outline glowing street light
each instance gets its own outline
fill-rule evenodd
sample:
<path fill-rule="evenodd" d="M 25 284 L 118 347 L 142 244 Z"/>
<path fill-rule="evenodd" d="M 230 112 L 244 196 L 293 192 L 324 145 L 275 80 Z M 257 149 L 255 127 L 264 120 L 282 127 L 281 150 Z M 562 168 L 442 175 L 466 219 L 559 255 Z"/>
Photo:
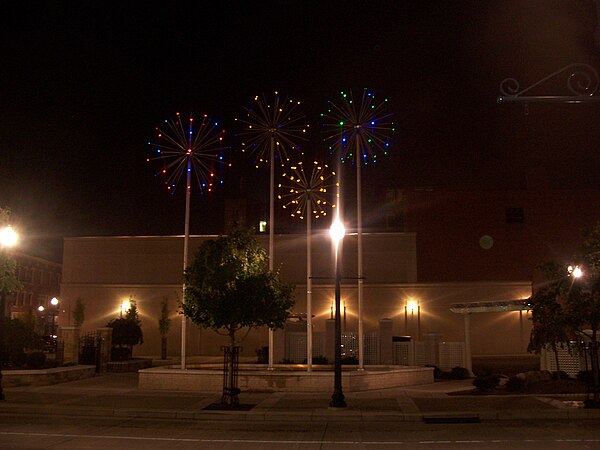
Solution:
<path fill-rule="evenodd" d="M 340 312 L 341 280 L 340 246 L 345 234 L 345 228 L 338 216 L 334 221 L 330 229 L 330 234 L 335 251 L 334 257 L 335 277 L 335 341 L 334 364 L 334 389 L 330 403 L 330 407 L 346 407 L 345 397 L 342 388 L 341 342 L 341 317 Z"/>
<path fill-rule="evenodd" d="M 8 226 L 4 227 L 0 232 L 0 246 L 7 248 L 13 247 L 17 244 L 18 240 L 18 235 L 9 224 Z"/>
<path fill-rule="evenodd" d="M 9 224 L 0 231 L 0 248 L 7 250 L 16 245 L 18 241 L 18 235 Z M 0 319 L 5 319 L 5 293 L 3 290 L 0 294 Z M 0 353 L 0 400 L 4 400 L 5 398 L 2 387 L 2 377 L 1 364 L 2 356 Z M 0 351 L 4 344 L 4 328 L 0 332 Z M 0 216 L 8 218 L 9 214 L 7 211 L 0 208 Z"/>
<path fill-rule="evenodd" d="M 569 275 L 575 278 L 579 278 L 583 276 L 583 272 L 581 268 L 577 265 L 575 266 L 571 266 L 570 264 L 567 269 Z"/>

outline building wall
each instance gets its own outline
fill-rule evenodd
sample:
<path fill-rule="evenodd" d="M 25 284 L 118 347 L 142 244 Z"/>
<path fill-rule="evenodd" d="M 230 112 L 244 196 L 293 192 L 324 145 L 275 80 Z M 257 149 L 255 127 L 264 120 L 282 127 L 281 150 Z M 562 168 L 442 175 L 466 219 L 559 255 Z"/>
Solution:
<path fill-rule="evenodd" d="M 21 285 L 21 289 L 8 297 L 8 303 L 9 312 L 11 317 L 17 317 L 23 314 L 37 311 L 38 306 L 44 306 L 46 309 L 50 304 L 50 300 L 54 297 L 59 298 L 62 266 L 58 263 L 37 257 L 18 252 L 14 252 L 13 256 L 17 265 L 17 276 Z"/>
<path fill-rule="evenodd" d="M 183 248 L 183 237 L 98 237 L 65 239 L 63 282 L 61 286 L 61 300 L 67 313 L 59 316 L 60 325 L 71 325 L 73 308 L 78 297 L 87 304 L 83 332 L 92 331 L 119 316 L 122 301 L 132 298 L 136 301 L 144 334 L 144 344 L 135 348 L 135 355 L 160 355 L 158 321 L 162 299 L 167 298 L 172 320 L 168 340 L 168 355 L 180 355 L 181 317 L 177 311 L 182 292 L 181 279 Z M 416 283 L 416 236 L 412 233 L 364 234 L 364 332 L 377 331 L 380 318 L 392 318 L 394 334 L 418 337 L 419 333 L 439 333 L 445 341 L 461 341 L 464 337 L 463 317 L 450 312 L 450 304 L 455 303 L 527 298 L 531 292 L 530 282 Z M 507 330 L 516 330 L 515 336 L 529 336 L 529 322 L 519 324 L 518 315 L 506 314 L 481 314 L 472 320 L 473 352 L 477 354 L 512 354 L 525 352 L 526 341 L 504 337 Z M 313 237 L 313 257 L 312 266 L 314 331 L 325 331 L 325 321 L 331 317 L 334 294 L 330 239 L 322 233 Z M 275 242 L 275 267 L 280 268 L 283 280 L 296 284 L 296 313 L 306 313 L 306 235 L 279 235 Z M 347 331 L 357 331 L 356 236 L 349 235 L 344 241 L 343 260 L 342 308 L 345 304 L 345 326 Z M 201 330 L 189 323 L 186 336 L 188 355 L 218 355 L 226 339 L 209 330 Z M 242 344 L 244 355 L 254 355 L 257 349 L 267 345 L 268 334 L 266 329 L 251 332 Z M 410 300 L 420 304 L 420 321 L 417 312 L 404 312 L 404 307 Z M 190 245 L 193 250 L 204 240 L 215 236 L 193 236 Z M 264 246 L 268 245 L 268 236 L 258 236 Z M 276 333 L 275 339 L 281 339 L 281 333 Z"/>
<path fill-rule="evenodd" d="M 520 280 L 531 279 L 539 281 L 535 272 L 535 265 L 550 260 L 569 264 L 581 241 L 582 231 L 600 220 L 600 190 L 492 190 L 488 191 L 435 189 L 403 190 L 397 196 L 403 204 L 404 217 L 404 230 L 417 233 L 418 271 L 419 281 L 425 282 L 501 280 Z"/>

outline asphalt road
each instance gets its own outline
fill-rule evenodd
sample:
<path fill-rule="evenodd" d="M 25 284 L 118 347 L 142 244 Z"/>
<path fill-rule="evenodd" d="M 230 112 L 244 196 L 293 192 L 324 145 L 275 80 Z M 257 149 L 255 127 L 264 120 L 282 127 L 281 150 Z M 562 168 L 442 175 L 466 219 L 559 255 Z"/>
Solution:
<path fill-rule="evenodd" d="M 522 449 L 600 449 L 599 420 L 563 421 L 497 421 L 477 423 L 429 424 L 418 422 L 384 422 L 362 423 L 350 422 L 320 423 L 299 421 L 273 422 L 196 421 L 192 420 L 86 417 L 31 415 L 1 415 L 0 420 L 0 449 L 166 449 L 351 449 Z"/>

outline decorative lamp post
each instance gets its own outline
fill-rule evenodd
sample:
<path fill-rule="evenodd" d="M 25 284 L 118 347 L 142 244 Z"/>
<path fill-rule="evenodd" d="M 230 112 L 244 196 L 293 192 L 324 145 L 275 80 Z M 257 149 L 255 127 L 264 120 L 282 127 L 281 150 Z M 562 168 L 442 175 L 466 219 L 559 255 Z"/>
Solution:
<path fill-rule="evenodd" d="M 334 365 L 334 389 L 330 403 L 330 407 L 346 407 L 345 397 L 342 390 L 342 376 L 341 353 L 341 322 L 340 307 L 341 285 L 340 245 L 345 235 L 345 229 L 338 216 L 330 227 L 330 234 L 334 248 L 335 285 L 335 342 Z"/>
<path fill-rule="evenodd" d="M 18 243 L 18 235 L 9 224 L 0 231 L 0 249 L 3 253 Z M 2 370 L 1 372 L 3 356 L 1 353 L 4 346 L 4 334 L 5 328 L 3 323 L 0 332 L 0 401 L 5 399 L 2 388 Z M 6 308 L 5 299 L 7 291 L 3 290 L 0 293 L 0 313 L 1 315 L 0 320 L 4 321 L 6 316 L 5 311 Z M 0 210 L 0 214 L 5 211 Z M 4 255 L 0 255 L 0 257 L 4 257 Z M 6 255 L 7 259 L 8 255 Z M 8 274 L 9 278 L 10 274 Z"/>
<path fill-rule="evenodd" d="M 51 304 L 50 311 L 52 320 L 51 323 L 51 333 L 54 344 L 56 341 L 57 327 L 56 322 L 56 318 L 58 314 L 58 308 L 59 300 L 55 297 L 53 297 L 50 301 L 50 306 Z"/>

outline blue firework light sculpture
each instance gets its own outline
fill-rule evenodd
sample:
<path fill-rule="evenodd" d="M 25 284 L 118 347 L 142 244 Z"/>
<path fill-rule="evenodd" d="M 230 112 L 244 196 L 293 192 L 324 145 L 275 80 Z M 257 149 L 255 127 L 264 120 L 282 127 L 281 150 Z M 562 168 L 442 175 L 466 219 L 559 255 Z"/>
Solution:
<path fill-rule="evenodd" d="M 309 214 L 317 219 L 327 215 L 327 209 L 332 209 L 336 207 L 338 192 L 331 193 L 331 189 L 339 187 L 335 172 L 330 169 L 328 165 L 313 161 L 307 169 L 309 173 L 304 170 L 305 165 L 301 162 L 292 166 L 282 174 L 283 182 L 279 184 L 280 193 L 278 196 L 283 208 L 289 211 L 291 216 L 303 219 Z M 329 200 L 333 197 L 333 201 Z"/>
<path fill-rule="evenodd" d="M 384 98 L 379 99 L 371 90 L 363 89 L 361 96 L 355 99 L 352 91 L 342 91 L 336 101 L 329 101 L 327 112 L 321 114 L 325 131 L 325 141 L 328 145 L 330 154 L 338 156 L 342 162 L 351 161 L 356 162 L 356 156 L 361 158 L 360 162 L 364 165 L 370 162 L 375 163 L 379 154 L 385 156 L 390 149 L 392 136 L 395 130 L 392 120 L 392 114 L 387 111 L 388 99 Z"/>
<path fill-rule="evenodd" d="M 201 192 L 207 193 L 212 191 L 216 183 L 222 183 L 221 171 L 224 164 L 223 153 L 224 149 L 223 142 L 224 130 L 220 129 L 217 122 L 210 119 L 206 114 L 196 118 L 191 114 L 186 120 L 177 112 L 175 118 L 165 120 L 162 126 L 156 127 L 156 140 L 147 143 L 154 148 L 154 156 L 147 158 L 147 162 L 158 161 L 162 162 L 161 169 L 154 175 L 162 177 L 165 185 L 169 191 L 174 192 L 180 183 L 186 183 L 188 172 L 197 183 Z"/>
<path fill-rule="evenodd" d="M 299 143 L 306 140 L 306 135 L 308 126 L 305 122 L 305 117 L 300 110 L 300 103 L 279 94 L 276 90 L 269 99 L 265 94 L 255 96 L 251 107 L 244 108 L 246 115 L 242 118 L 234 119 L 243 125 L 243 129 L 236 134 L 242 138 L 242 152 L 247 153 L 255 158 L 257 165 L 270 162 L 271 145 L 274 146 L 274 159 L 278 159 L 281 166 L 285 165 L 290 159 L 290 151 L 299 150 Z"/>

